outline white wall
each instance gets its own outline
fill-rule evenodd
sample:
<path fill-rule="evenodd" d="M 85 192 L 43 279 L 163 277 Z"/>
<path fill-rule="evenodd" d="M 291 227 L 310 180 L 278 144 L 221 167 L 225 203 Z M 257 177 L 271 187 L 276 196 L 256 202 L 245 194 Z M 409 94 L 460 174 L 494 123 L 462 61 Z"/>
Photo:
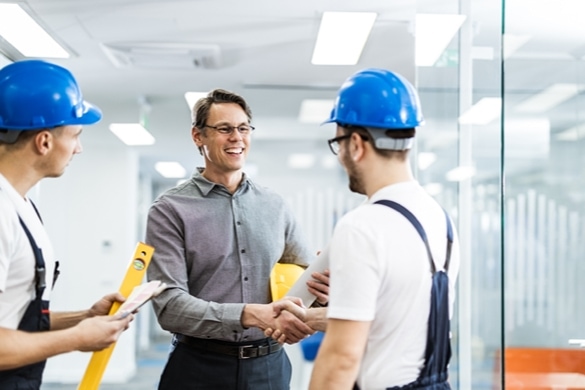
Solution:
<path fill-rule="evenodd" d="M 60 179 L 44 179 L 33 192 L 48 232 L 54 244 L 56 257 L 61 264 L 61 274 L 51 299 L 51 308 L 56 311 L 86 309 L 107 293 L 118 291 L 138 240 L 137 226 L 138 172 L 138 159 L 136 154 L 127 148 L 107 149 L 93 146 L 74 158 L 66 172 Z M 135 347 L 136 322 L 122 335 L 114 350 L 103 378 L 103 382 L 122 382 L 133 376 L 136 370 Z M 79 383 L 83 375 L 91 353 L 70 353 L 49 360 L 45 374 L 45 382 Z"/>

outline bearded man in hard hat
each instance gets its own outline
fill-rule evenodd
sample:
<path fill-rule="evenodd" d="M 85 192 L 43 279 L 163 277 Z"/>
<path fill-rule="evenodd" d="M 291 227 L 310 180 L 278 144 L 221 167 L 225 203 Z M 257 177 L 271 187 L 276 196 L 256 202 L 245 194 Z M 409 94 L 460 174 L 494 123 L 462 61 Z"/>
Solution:
<path fill-rule="evenodd" d="M 107 316 L 113 301 L 123 301 L 124 297 L 117 293 L 105 296 L 88 310 L 76 312 L 49 312 L 50 294 L 58 272 L 58 264 L 55 260 L 52 247 L 37 209 L 26 193 L 44 177 L 60 177 L 74 155 L 83 151 L 79 138 L 83 125 L 95 124 L 101 117 L 100 110 L 84 100 L 78 85 L 72 74 L 65 68 L 41 60 L 27 60 L 13 63 L 0 69 L 0 389 L 40 389 L 46 358 L 71 351 L 92 351 L 104 349 L 117 340 L 122 331 L 127 328 L 133 316 Z"/>
<path fill-rule="evenodd" d="M 328 141 L 332 153 L 336 155 L 348 176 L 350 190 L 368 196 L 365 203 L 342 217 L 336 226 L 328 248 L 330 272 L 329 307 L 305 310 L 286 300 L 278 303 L 276 309 L 292 311 L 315 329 L 327 330 L 316 359 L 310 385 L 311 390 L 348 389 L 448 389 L 448 363 L 451 355 L 449 323 L 455 296 L 454 287 L 459 267 L 459 248 L 457 236 L 450 218 L 437 202 L 431 198 L 414 178 L 408 161 L 409 151 L 413 146 L 416 127 L 424 123 L 417 92 L 403 76 L 387 70 L 373 68 L 359 71 L 347 79 L 340 89 L 330 117 L 325 123 L 336 123 L 336 136 Z M 277 339 L 282 336 L 279 329 L 268 329 L 267 334 Z"/>

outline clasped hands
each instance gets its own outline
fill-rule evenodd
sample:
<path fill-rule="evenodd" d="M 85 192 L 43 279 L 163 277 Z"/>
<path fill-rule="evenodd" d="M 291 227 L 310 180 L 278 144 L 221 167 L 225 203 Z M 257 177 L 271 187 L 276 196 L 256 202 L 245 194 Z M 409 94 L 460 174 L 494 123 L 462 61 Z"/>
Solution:
<path fill-rule="evenodd" d="M 272 326 L 265 328 L 264 333 L 267 337 L 271 337 L 280 343 L 293 344 L 307 337 L 317 331 L 324 331 L 326 327 L 326 308 L 306 308 L 300 298 L 292 297 L 286 297 L 278 301 L 272 303 L 274 319 Z M 316 297 L 316 301 L 321 305 L 326 305 L 328 302 L 329 286 L 329 271 L 325 270 L 322 274 L 316 272 L 312 274 L 313 279 L 307 282 L 308 291 Z"/>

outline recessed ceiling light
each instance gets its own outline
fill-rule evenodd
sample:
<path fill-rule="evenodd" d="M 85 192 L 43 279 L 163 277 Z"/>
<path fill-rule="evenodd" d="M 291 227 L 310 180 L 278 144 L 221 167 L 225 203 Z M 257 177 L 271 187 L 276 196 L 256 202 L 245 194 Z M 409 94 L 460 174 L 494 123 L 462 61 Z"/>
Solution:
<path fill-rule="evenodd" d="M 209 92 L 187 92 L 184 94 L 185 100 L 186 100 L 189 107 L 189 110 L 192 110 L 195 104 L 199 99 L 207 96 Z"/>
<path fill-rule="evenodd" d="M 155 167 L 156 171 L 160 173 L 163 177 L 168 178 L 184 178 L 186 174 L 186 170 L 180 163 L 171 161 L 172 162 L 156 162 Z"/>
<path fill-rule="evenodd" d="M 483 98 L 461 115 L 458 120 L 460 124 L 465 124 L 484 125 L 488 124 L 501 115 L 501 98 L 497 97 L 491 97 L 489 98 Z"/>
<path fill-rule="evenodd" d="M 69 58 L 70 54 L 45 31 L 20 5 L 12 3 L 0 3 L 0 35 L 11 45 L 23 55 L 27 57 L 64 58 Z"/>
<path fill-rule="evenodd" d="M 330 114 L 334 104 L 334 100 L 310 99 L 306 99 L 302 101 L 299 114 L 299 121 L 302 123 L 321 123 L 328 118 Z"/>
<path fill-rule="evenodd" d="M 138 123 L 112 123 L 109 127 L 110 131 L 116 135 L 119 139 L 127 145 L 133 146 L 144 145 L 151 145 L 155 143 L 155 139 L 150 132 L 147 131 L 143 126 Z"/>
<path fill-rule="evenodd" d="M 576 84 L 562 83 L 558 83 L 550 86 L 541 92 L 530 97 L 515 107 L 515 111 L 526 113 L 542 113 L 556 106 L 573 97 L 579 93 L 581 86 Z"/>
<path fill-rule="evenodd" d="M 450 14 L 417 14 L 415 18 L 415 62 L 416 66 L 433 66 L 445 49 L 466 19 L 466 15 Z"/>
<path fill-rule="evenodd" d="M 322 17 L 318 34 L 311 62 L 315 65 L 354 65 L 358 62 L 369 35 L 378 14 L 371 12 L 324 12 Z"/>

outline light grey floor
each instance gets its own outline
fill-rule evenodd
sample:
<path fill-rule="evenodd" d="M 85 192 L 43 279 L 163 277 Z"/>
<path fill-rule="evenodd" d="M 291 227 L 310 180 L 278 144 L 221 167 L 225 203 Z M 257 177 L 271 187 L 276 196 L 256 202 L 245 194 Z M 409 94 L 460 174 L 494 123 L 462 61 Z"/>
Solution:
<path fill-rule="evenodd" d="M 100 385 L 99 390 L 149 390 L 156 389 L 160 375 L 166 361 L 169 349 L 169 338 L 162 338 L 151 343 L 151 347 L 148 350 L 138 353 L 137 360 L 137 372 L 133 379 L 126 383 L 118 384 L 109 384 L 105 383 Z M 41 390 L 77 390 L 77 384 L 46 383 L 41 386 Z"/>
<path fill-rule="evenodd" d="M 104 383 L 100 385 L 99 390 L 156 390 L 159 378 L 167 358 L 169 349 L 170 337 L 163 337 L 152 342 L 151 346 L 148 350 L 138 353 L 137 360 L 137 373 L 128 383 L 112 384 Z M 293 373 L 291 383 L 291 390 L 307 390 L 312 367 L 312 362 L 308 362 L 304 360 L 299 345 L 284 345 L 293 367 Z M 77 390 L 77 384 L 46 383 L 41 386 L 41 390 Z"/>

